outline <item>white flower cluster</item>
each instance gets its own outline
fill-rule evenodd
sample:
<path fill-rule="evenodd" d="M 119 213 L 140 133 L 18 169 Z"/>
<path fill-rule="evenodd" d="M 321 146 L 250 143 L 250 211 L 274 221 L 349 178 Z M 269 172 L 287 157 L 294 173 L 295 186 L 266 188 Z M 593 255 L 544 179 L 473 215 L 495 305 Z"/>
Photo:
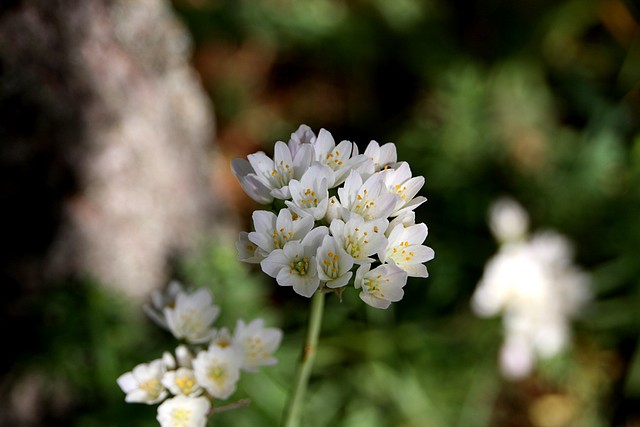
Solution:
<path fill-rule="evenodd" d="M 569 320 L 577 314 L 590 297 L 588 276 L 572 264 L 572 253 L 570 245 L 566 238 L 553 231 L 539 232 L 527 239 L 528 216 L 522 207 L 511 199 L 501 199 L 492 206 L 489 222 L 495 237 L 501 244 L 499 252 L 487 263 L 484 273 L 472 298 L 472 307 L 479 316 L 486 317 L 502 314 L 505 338 L 500 354 L 500 364 L 503 374 L 510 378 L 521 378 L 529 374 L 533 368 L 536 357 L 545 358 L 552 357 L 564 349 L 570 337 Z"/>
<path fill-rule="evenodd" d="M 425 197 L 417 196 L 425 181 L 423 176 L 413 177 L 408 163 L 397 161 L 396 147 L 392 142 L 381 145 L 372 140 L 361 155 L 355 142 L 343 141 L 336 145 L 331 133 L 323 129 L 316 135 L 307 125 L 302 125 L 292 134 L 288 143 L 281 141 L 275 143 L 273 160 L 263 152 L 253 153 L 245 159 L 233 159 L 232 168 L 246 194 L 260 204 L 271 205 L 272 210 L 257 210 L 252 214 L 254 232 L 241 232 L 237 243 L 238 257 L 241 261 L 259 264 L 264 272 L 275 279 L 280 286 L 291 286 L 296 293 L 309 298 L 317 291 L 333 290 L 340 293 L 351 280 L 360 291 L 360 298 L 373 307 L 384 308 L 402 299 L 407 277 L 428 277 L 424 263 L 434 258 L 434 251 L 423 244 L 427 236 L 427 226 L 423 223 L 416 224 L 414 209 L 426 201 Z"/>
<path fill-rule="evenodd" d="M 190 293 L 174 280 L 164 292 L 155 291 L 152 295 L 152 304 L 144 307 L 147 314 L 157 323 L 171 332 L 176 338 L 186 341 L 175 349 L 174 355 L 166 351 L 162 358 L 137 365 L 133 370 L 122 375 L 116 381 L 126 395 L 125 402 L 134 403 L 158 404 L 157 419 L 162 427 L 205 427 L 215 399 L 228 399 L 235 390 L 241 371 L 256 372 L 260 366 L 266 366 L 278 363 L 273 354 L 279 346 L 282 338 L 282 330 L 275 328 L 265 328 L 263 319 L 256 319 L 247 324 L 239 319 L 233 334 L 226 328 L 215 329 L 212 325 L 221 310 L 213 304 L 212 296 L 208 290 L 202 289 Z"/>

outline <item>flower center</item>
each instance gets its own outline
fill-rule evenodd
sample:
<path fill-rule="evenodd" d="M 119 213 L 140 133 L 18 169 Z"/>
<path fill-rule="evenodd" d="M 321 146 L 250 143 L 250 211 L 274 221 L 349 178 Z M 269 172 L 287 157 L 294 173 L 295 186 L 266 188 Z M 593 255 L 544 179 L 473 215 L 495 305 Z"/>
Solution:
<path fill-rule="evenodd" d="M 150 398 L 154 399 L 158 397 L 162 391 L 162 387 L 160 383 L 157 379 L 152 379 L 140 384 L 140 388 L 148 394 Z"/>
<path fill-rule="evenodd" d="M 300 260 L 298 260 L 296 256 L 296 259 L 290 262 L 290 272 L 292 273 L 297 272 L 298 275 L 302 276 L 306 275 L 309 269 L 309 260 L 307 256 Z"/>
<path fill-rule="evenodd" d="M 332 253 L 334 252 L 328 251 L 323 261 L 323 267 L 325 274 L 329 277 L 336 278 L 340 275 L 338 261 L 339 263 L 339 255 Z"/>

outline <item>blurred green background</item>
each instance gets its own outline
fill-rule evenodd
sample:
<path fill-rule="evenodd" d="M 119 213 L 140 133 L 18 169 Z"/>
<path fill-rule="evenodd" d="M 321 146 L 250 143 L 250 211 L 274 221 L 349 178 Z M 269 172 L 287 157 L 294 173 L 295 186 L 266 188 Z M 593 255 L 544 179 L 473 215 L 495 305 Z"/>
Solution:
<path fill-rule="evenodd" d="M 417 210 L 417 219 L 429 225 L 427 244 L 437 252 L 426 280 L 410 279 L 404 299 L 385 312 L 368 308 L 358 299 L 356 290 L 346 290 L 343 301 L 328 298 L 317 363 L 311 380 L 303 426 L 503 427 L 640 426 L 640 180 L 640 42 L 635 4 L 614 0 L 526 0 L 515 2 L 492 0 L 176 0 L 173 5 L 194 38 L 193 62 L 215 105 L 219 148 L 226 161 L 212 166 L 212 175 L 228 189 L 225 201 L 234 206 L 248 231 L 251 211 L 256 208 L 231 177 L 227 160 L 259 150 L 271 151 L 274 141 L 287 139 L 300 123 L 330 130 L 336 139 L 356 141 L 362 150 L 370 140 L 396 142 L 399 159 L 409 161 L 414 174 L 427 177 L 422 193 L 429 201 Z M 32 372 L 36 386 L 45 390 L 51 412 L 50 425 L 85 426 L 154 426 L 155 406 L 126 404 L 115 380 L 118 375 L 175 347 L 176 342 L 145 319 L 140 307 L 89 283 L 70 292 L 63 284 L 29 304 L 35 322 L 46 321 L 30 348 L 13 349 L 21 355 L 16 375 Z M 564 354 L 540 364 L 532 375 L 521 381 L 503 380 L 496 361 L 502 338 L 500 319 L 480 319 L 470 311 L 469 301 L 488 258 L 498 250 L 486 224 L 489 203 L 506 194 L 520 201 L 531 215 L 532 229 L 555 228 L 575 243 L 576 262 L 593 276 L 594 301 L 575 323 L 573 342 Z M 176 263 L 176 277 L 189 285 L 210 287 L 222 311 L 219 327 L 261 316 L 285 332 L 278 365 L 243 377 L 234 398 L 252 398 L 250 407 L 217 415 L 210 425 L 239 427 L 278 425 L 302 343 L 309 301 L 279 287 L 258 269 L 236 262 L 233 241 L 209 246 L 200 255 Z"/>

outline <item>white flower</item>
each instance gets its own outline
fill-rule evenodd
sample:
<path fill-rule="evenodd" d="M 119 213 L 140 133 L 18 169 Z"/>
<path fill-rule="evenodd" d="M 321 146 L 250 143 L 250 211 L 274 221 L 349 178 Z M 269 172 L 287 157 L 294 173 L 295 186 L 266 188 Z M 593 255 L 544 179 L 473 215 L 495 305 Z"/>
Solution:
<path fill-rule="evenodd" d="M 233 344 L 233 339 L 229 329 L 226 326 L 217 330 L 214 337 L 211 341 L 211 343 L 221 347 L 227 347 Z"/>
<path fill-rule="evenodd" d="M 272 356 L 279 346 L 282 338 L 282 331 L 277 328 L 265 328 L 263 319 L 256 319 L 246 325 L 243 320 L 238 320 L 233 339 L 235 345 L 243 349 L 244 357 L 242 364 L 242 369 L 252 372 L 256 371 L 258 367 L 273 365 L 277 363 L 277 359 Z"/>
<path fill-rule="evenodd" d="M 388 166 L 392 167 L 397 161 L 396 145 L 390 142 L 380 146 L 377 142 L 372 140 L 365 149 L 364 155 L 372 160 L 376 171 L 379 171 Z"/>
<path fill-rule="evenodd" d="M 359 296 L 366 303 L 372 307 L 384 309 L 388 308 L 392 302 L 396 302 L 401 300 L 404 294 L 403 288 L 407 280 L 407 273 L 403 270 L 392 264 L 383 264 L 371 270 L 371 264 L 365 264 L 360 266 L 356 272 L 355 287 L 361 289 Z"/>
<path fill-rule="evenodd" d="M 203 343 L 210 340 L 214 332 L 211 325 L 217 317 L 220 311 L 219 307 L 212 304 L 212 294 L 206 289 L 200 289 L 190 294 L 182 293 L 177 295 L 174 307 L 165 307 L 164 312 L 167 323 L 170 330 L 177 339 L 184 339 L 191 343 Z"/>
<path fill-rule="evenodd" d="M 205 427 L 207 422 L 208 413 L 210 409 L 210 404 L 209 400 L 203 397 L 188 397 L 179 395 L 165 401 L 158 407 L 157 414 L 157 419 L 162 427 Z"/>
<path fill-rule="evenodd" d="M 350 255 L 356 264 L 369 263 L 375 261 L 370 256 L 384 249 L 387 243 L 384 233 L 389 223 L 386 219 L 379 219 L 367 222 L 361 216 L 353 215 L 346 223 L 339 219 L 333 220 L 330 225 L 331 234 L 346 253 Z"/>
<path fill-rule="evenodd" d="M 328 235 L 324 237 L 322 244 L 318 249 L 317 254 L 317 264 L 319 277 L 321 281 L 325 281 L 326 286 L 330 288 L 336 288 L 344 286 L 348 283 L 352 275 L 351 269 L 354 263 L 354 259 L 348 254 L 344 250 L 332 236 Z"/>
<path fill-rule="evenodd" d="M 247 194 L 259 203 L 266 204 L 271 202 L 273 198 L 282 199 L 289 199 L 290 195 L 288 185 L 291 179 L 299 179 L 311 162 L 313 154 L 313 148 L 309 145 L 301 145 L 294 157 L 285 142 L 277 141 L 274 147 L 274 158 L 272 159 L 261 151 L 247 156 L 248 161 L 243 159 L 233 159 L 232 164 L 232 169 Z M 268 197 L 266 192 L 268 189 Z"/>
<path fill-rule="evenodd" d="M 379 257 L 382 262 L 387 262 L 392 261 L 400 268 L 404 270 L 412 277 L 428 277 L 427 267 L 422 263 L 429 261 L 434 258 L 434 252 L 432 248 L 422 245 L 427 236 L 427 226 L 423 223 L 412 225 L 405 227 L 400 223 L 395 226 L 389 234 L 388 241 L 386 248 L 379 253 Z"/>
<path fill-rule="evenodd" d="M 158 290 L 154 290 L 151 294 L 151 305 L 147 304 L 143 304 L 143 311 L 157 324 L 165 329 L 169 330 L 164 313 L 164 307 L 175 305 L 175 300 L 178 294 L 185 292 L 182 284 L 174 280 L 169 283 L 167 288 L 162 291 Z"/>
<path fill-rule="evenodd" d="M 193 356 L 188 348 L 184 345 L 180 345 L 176 348 L 175 353 L 177 362 L 177 366 L 191 368 L 192 364 Z"/>
<path fill-rule="evenodd" d="M 394 210 L 390 216 L 397 216 L 402 214 L 407 211 L 411 211 L 428 200 L 422 196 L 415 197 L 424 184 L 425 180 L 422 176 L 413 177 L 408 163 L 402 162 L 397 169 L 389 169 L 384 172 L 385 182 L 388 191 L 399 196 Z"/>
<path fill-rule="evenodd" d="M 519 203 L 512 199 L 504 197 L 499 199 L 491 205 L 489 213 L 489 226 L 496 240 L 501 243 L 514 242 L 525 239 L 529 225 L 529 216 Z"/>
<path fill-rule="evenodd" d="M 408 227 L 415 224 L 415 212 L 410 210 L 402 213 L 394 218 L 389 224 L 385 232 L 385 236 L 388 237 L 393 229 L 397 226 Z"/>
<path fill-rule="evenodd" d="M 282 249 L 287 242 L 293 240 L 301 240 L 313 227 L 314 221 L 312 217 L 299 217 L 294 221 L 291 212 L 287 209 L 280 209 L 277 218 L 274 213 L 267 211 L 255 211 L 252 216 L 255 231 L 248 233 L 248 239 L 255 244 L 266 254 L 270 253 L 275 249 Z"/>
<path fill-rule="evenodd" d="M 240 261 L 250 263 L 259 263 L 265 258 L 267 254 L 264 250 L 260 249 L 257 245 L 249 240 L 247 232 L 241 231 L 239 234 L 239 238 L 236 242 L 236 247 L 238 254 L 237 259 Z"/>
<path fill-rule="evenodd" d="M 330 132 L 326 131 L 325 129 L 321 129 L 316 139 L 313 143 L 315 154 L 315 160 L 320 163 L 327 166 L 332 170 L 331 179 L 329 183 L 329 188 L 333 188 L 341 184 L 346 178 L 350 170 L 355 166 L 364 161 L 365 157 L 359 158 L 360 157 L 351 158 L 355 144 L 346 140 L 342 141 L 336 146 L 334 139 Z"/>
<path fill-rule="evenodd" d="M 569 321 L 589 299 L 588 277 L 571 264 L 571 253 L 568 241 L 557 233 L 547 232 L 534 235 L 529 241 L 503 244 L 496 255 L 488 261 L 485 270 L 471 301 L 472 308 L 479 315 L 485 317 L 501 314 L 505 333 L 505 341 L 502 348 L 500 362 L 503 373 L 509 378 L 519 378 L 528 374 L 533 367 L 536 357 L 546 358 L 558 354 L 566 345 L 570 337 Z"/>
<path fill-rule="evenodd" d="M 117 383 L 126 395 L 125 401 L 129 403 L 139 403 L 154 404 L 159 402 L 166 398 L 168 394 L 161 381 L 165 371 L 165 367 L 161 359 L 157 359 L 147 364 L 143 363 L 138 365 L 130 372 L 123 374 L 117 379 Z"/>
<path fill-rule="evenodd" d="M 344 208 L 340 203 L 338 199 L 333 195 L 329 200 L 327 211 L 324 218 L 324 221 L 329 224 L 335 219 L 344 219 L 342 218 L 349 215 L 349 211 Z"/>
<path fill-rule="evenodd" d="M 329 167 L 318 164 L 313 164 L 303 175 L 300 181 L 295 180 L 291 180 L 289 185 L 292 201 L 284 201 L 291 211 L 302 217 L 306 216 L 310 216 L 317 220 L 319 220 L 325 216 L 328 207 L 329 197 L 328 189 L 329 181 L 333 179 L 333 172 Z"/>
<path fill-rule="evenodd" d="M 239 158 L 231 160 L 232 171 L 238 180 L 245 193 L 255 201 L 261 204 L 268 204 L 273 202 L 274 198 L 271 193 L 272 189 L 269 185 L 265 184 L 263 181 L 255 172 L 249 161 Z"/>
<path fill-rule="evenodd" d="M 343 187 L 339 188 L 337 192 L 341 205 L 349 211 L 362 217 L 367 221 L 370 221 L 381 218 L 387 218 L 393 211 L 400 196 L 388 192 L 384 184 L 384 175 L 380 173 L 376 173 L 370 177 L 363 183 L 362 178 L 357 172 L 352 170 L 346 180 Z"/>
<path fill-rule="evenodd" d="M 202 390 L 196 381 L 194 373 L 192 369 L 183 367 L 181 367 L 176 370 L 169 371 L 165 373 L 162 379 L 162 384 L 175 395 L 196 396 L 201 394 Z"/>
<path fill-rule="evenodd" d="M 165 351 L 163 354 L 162 361 L 164 366 L 166 370 L 173 370 L 179 367 L 191 368 L 191 362 L 193 357 L 191 353 L 187 347 L 183 345 L 179 345 L 175 350 L 175 356 L 169 352 Z"/>
<path fill-rule="evenodd" d="M 277 283 L 281 286 L 292 286 L 295 292 L 306 297 L 311 297 L 319 287 L 320 280 L 316 263 L 316 252 L 324 237 L 329 232 L 325 226 L 315 228 L 308 233 L 301 242 L 295 241 L 290 241 L 286 243 L 282 249 L 278 249 L 271 252 L 267 258 L 261 262 L 261 267 L 264 272 L 270 276 L 276 278 Z"/>
<path fill-rule="evenodd" d="M 288 144 L 289 150 L 290 148 L 291 155 L 295 157 L 301 146 L 308 144 L 312 144 L 316 141 L 316 136 L 310 127 L 302 123 L 297 130 L 292 134 Z"/>
<path fill-rule="evenodd" d="M 219 399 L 227 399 L 236 389 L 236 384 L 239 379 L 241 365 L 244 357 L 241 351 L 237 348 L 233 346 L 221 347 L 217 345 L 213 344 L 205 351 L 200 351 L 193 361 L 193 366 L 195 377 L 199 385 L 202 387 L 212 396 Z"/>

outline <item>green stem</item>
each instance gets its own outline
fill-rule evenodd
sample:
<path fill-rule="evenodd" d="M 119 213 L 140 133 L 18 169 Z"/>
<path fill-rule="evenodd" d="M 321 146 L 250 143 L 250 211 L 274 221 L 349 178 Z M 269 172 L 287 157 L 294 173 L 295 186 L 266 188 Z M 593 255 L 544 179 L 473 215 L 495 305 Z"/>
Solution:
<path fill-rule="evenodd" d="M 318 339 L 321 327 L 323 313 L 325 294 L 319 291 L 314 294 L 311 304 L 311 310 L 305 343 L 295 379 L 294 387 L 287 406 L 283 421 L 283 427 L 298 427 L 300 423 L 301 412 L 305 394 L 313 365 L 317 348 Z"/>

